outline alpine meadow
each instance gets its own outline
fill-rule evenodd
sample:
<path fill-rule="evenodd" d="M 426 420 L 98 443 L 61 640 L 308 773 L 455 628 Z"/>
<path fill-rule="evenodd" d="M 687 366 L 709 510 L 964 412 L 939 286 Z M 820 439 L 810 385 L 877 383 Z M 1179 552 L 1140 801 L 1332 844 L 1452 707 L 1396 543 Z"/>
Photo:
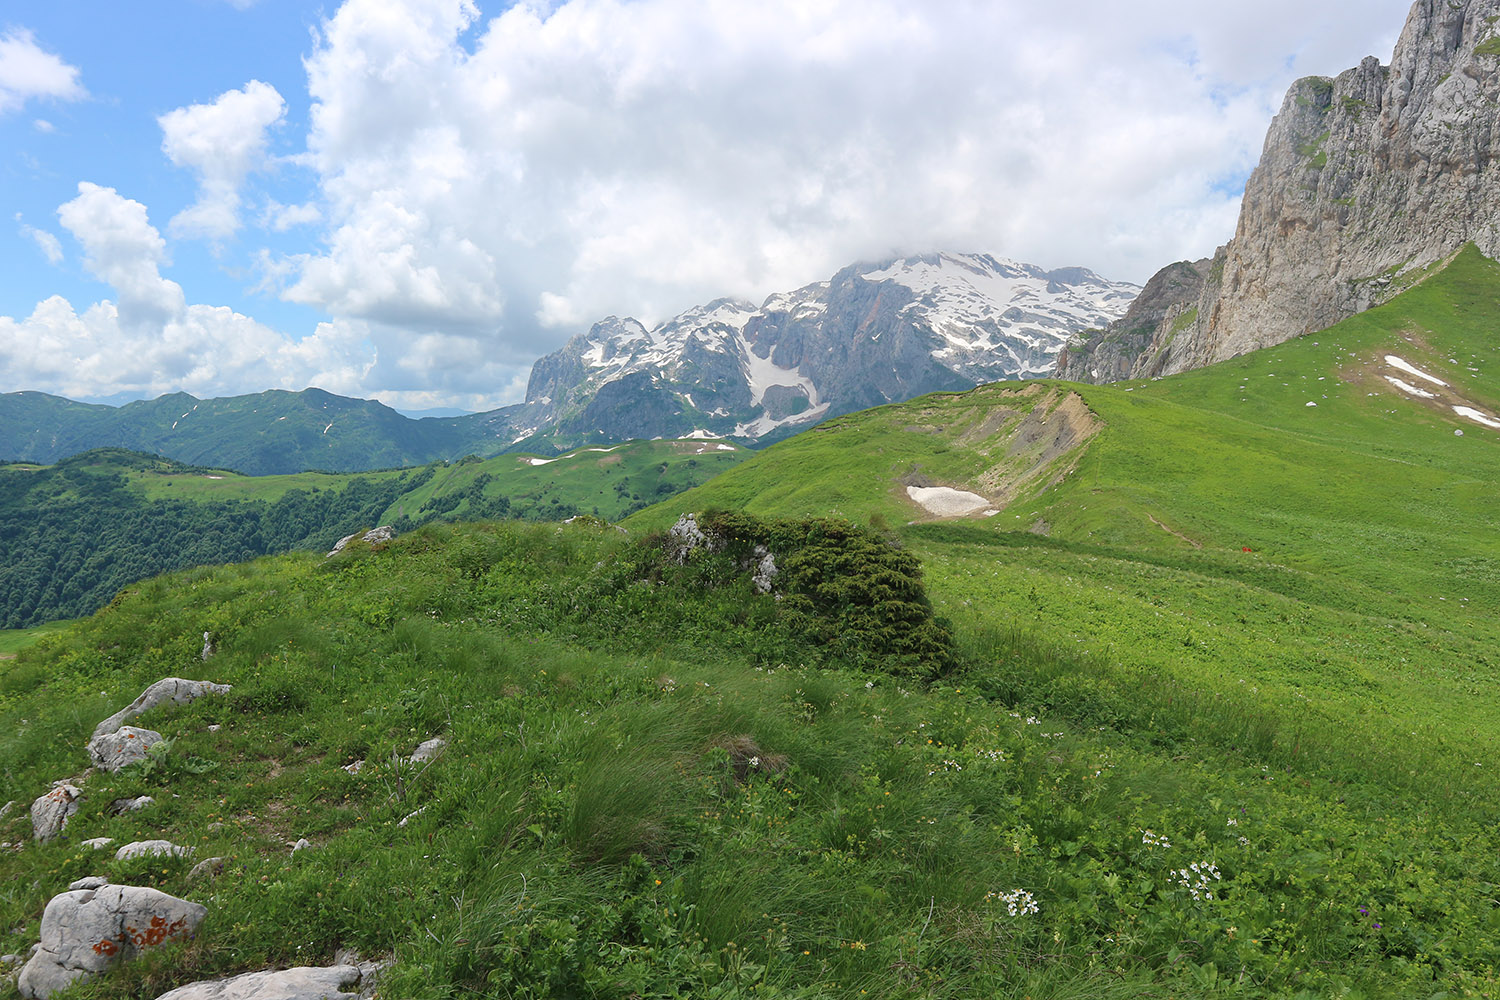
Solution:
<path fill-rule="evenodd" d="M 1392 59 L 1293 84 L 1248 183 L 1235 237 L 1207 258 L 1170 264 L 1143 286 L 967 252 L 892 255 L 756 304 L 724 297 L 654 325 L 614 316 L 583 326 L 532 368 L 522 404 L 423 419 L 319 390 L 86 405 L 36 390 L 0 396 L 0 842 L 0 1000 L 981 1000 L 1439 1000 L 1500 997 L 1500 173 L 1500 0 L 1415 0 Z M 554 28 L 593 6 L 568 0 L 525 15 Z M 501 44 L 494 26 L 458 62 Z"/>

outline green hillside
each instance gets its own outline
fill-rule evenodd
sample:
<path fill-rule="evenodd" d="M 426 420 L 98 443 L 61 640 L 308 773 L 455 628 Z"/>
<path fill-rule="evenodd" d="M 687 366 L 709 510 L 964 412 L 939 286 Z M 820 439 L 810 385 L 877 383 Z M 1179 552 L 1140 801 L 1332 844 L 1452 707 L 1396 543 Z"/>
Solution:
<path fill-rule="evenodd" d="M 300 548 L 326 552 L 339 537 L 378 524 L 393 524 L 403 532 L 428 521 L 502 517 L 557 521 L 583 513 L 615 520 L 658 499 L 694 486 L 743 459 L 749 452 L 722 442 L 639 442 L 552 460 L 513 456 L 352 475 L 316 473 L 253 477 L 116 449 L 91 451 L 48 467 L 17 464 L 0 467 L 0 629 L 92 614 L 128 583 L 172 569 L 246 559 Z"/>
<path fill-rule="evenodd" d="M 343 946 L 394 959 L 380 996 L 836 998 L 1492 997 L 1500 987 L 1500 784 L 1496 768 L 1500 432 L 1455 410 L 1497 415 L 1488 330 L 1500 310 L 1500 266 L 1469 252 L 1390 304 L 1320 334 L 1181 377 L 1101 388 L 1044 382 L 936 396 L 839 419 L 751 457 L 701 486 L 632 516 L 629 536 L 599 525 L 441 524 L 414 529 L 380 551 L 286 555 L 135 584 L 98 615 L 23 647 L 0 673 L 0 797 L 26 802 L 82 768 L 92 726 L 169 673 L 233 684 L 233 692 L 141 718 L 175 742 L 146 766 L 87 777 L 83 806 L 58 841 L 32 844 L 24 809 L 0 820 L 0 885 L 0 951 L 25 955 L 48 897 L 84 874 L 155 886 L 210 906 L 201 932 L 74 990 L 77 997 L 145 997 L 211 975 L 331 960 Z M 491 503 L 478 463 L 439 470 L 407 502 Z M 685 511 L 714 511 L 702 520 L 740 532 L 725 547 L 682 554 L 660 533 Z M 196 857 L 118 862 L 81 844 L 101 835 L 123 842 L 159 836 L 196 849 Z M 754 591 L 755 540 L 770 544 L 781 594 Z M 913 624 L 881 633 L 860 601 L 899 602 Z M 915 503 L 955 499 L 944 488 L 978 495 L 971 514 L 941 517 Z M 924 636 L 926 684 L 897 653 L 904 632 Z M 431 765 L 403 762 L 419 742 L 441 734 L 449 745 Z M 565 472 L 615 454 L 582 452 L 529 470 Z M 228 859 L 219 879 L 190 879 L 192 864 L 213 855 Z M 158 805 L 115 817 L 110 802 L 144 793 Z M 219 653 L 197 659 L 205 630 Z"/>

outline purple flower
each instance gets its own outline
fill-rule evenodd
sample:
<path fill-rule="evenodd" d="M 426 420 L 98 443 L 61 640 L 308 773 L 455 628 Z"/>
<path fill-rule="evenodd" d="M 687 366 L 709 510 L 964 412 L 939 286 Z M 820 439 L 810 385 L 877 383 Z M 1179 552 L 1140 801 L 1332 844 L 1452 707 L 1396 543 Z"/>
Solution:
<path fill-rule="evenodd" d="M 1364 907 L 1359 907 L 1358 912 L 1362 915 L 1368 915 L 1368 910 Z"/>
<path fill-rule="evenodd" d="M 1371 926 L 1375 929 L 1381 929 L 1382 925 L 1379 923 L 1375 923 Z"/>

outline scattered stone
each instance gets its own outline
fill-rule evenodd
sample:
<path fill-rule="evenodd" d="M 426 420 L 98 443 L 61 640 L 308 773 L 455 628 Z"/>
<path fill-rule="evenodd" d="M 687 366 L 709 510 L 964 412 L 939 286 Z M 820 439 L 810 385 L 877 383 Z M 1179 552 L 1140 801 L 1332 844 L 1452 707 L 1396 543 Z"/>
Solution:
<path fill-rule="evenodd" d="M 136 798 L 123 798 L 114 800 L 109 807 L 109 812 L 116 815 L 128 812 L 138 811 L 155 804 L 155 799 L 151 796 L 141 796 Z"/>
<path fill-rule="evenodd" d="M 101 722 L 96 728 L 93 735 L 95 739 L 115 732 L 120 729 L 124 722 L 160 705 L 168 703 L 184 705 L 206 695 L 229 693 L 232 686 L 205 681 L 169 677 L 153 683 L 128 706 Z"/>
<path fill-rule="evenodd" d="M 5 803 L 3 807 L 0 807 L 0 820 L 4 820 L 10 814 L 17 803 L 16 800 L 10 800 Z"/>
<path fill-rule="evenodd" d="M 190 882 L 198 879 L 207 877 L 211 878 L 219 876 L 223 872 L 227 862 L 224 857 L 212 857 L 199 862 L 190 871 L 188 877 Z"/>
<path fill-rule="evenodd" d="M 203 634 L 203 647 L 201 653 L 201 660 L 206 661 L 216 654 L 216 646 L 212 641 L 210 632 L 205 631 Z"/>
<path fill-rule="evenodd" d="M 344 765 L 342 769 L 352 775 L 358 775 L 362 770 L 365 765 L 366 761 L 362 759 L 353 762 L 347 765 Z"/>
<path fill-rule="evenodd" d="M 207 727 L 207 731 L 211 733 L 215 733 L 221 730 L 222 726 L 219 724 L 211 724 Z"/>
<path fill-rule="evenodd" d="M 685 564 L 692 552 L 700 548 L 713 548 L 709 538 L 698 525 L 696 514 L 684 514 L 668 531 L 667 549 L 678 564 Z"/>
<path fill-rule="evenodd" d="M 146 759 L 150 747 L 163 741 L 161 733 L 130 726 L 122 726 L 117 731 L 94 737 L 88 744 L 89 753 L 96 766 L 108 772 L 115 772 Z"/>
<path fill-rule="evenodd" d="M 177 898 L 151 888 L 107 885 L 96 888 L 71 889 L 50 899 L 41 921 L 41 941 L 16 982 L 21 995 L 29 1000 L 44 1000 L 75 982 L 102 973 L 111 966 L 135 957 L 146 948 L 191 937 L 208 912 L 204 906 Z"/>
<path fill-rule="evenodd" d="M 305 838 L 299 838 L 295 843 L 290 846 L 293 854 L 303 850 L 311 849 L 313 845 L 310 841 Z"/>
<path fill-rule="evenodd" d="M 12 966 L 20 964 L 25 960 L 24 956 L 13 954 L 0 955 L 0 964 L 8 966 Z"/>
<path fill-rule="evenodd" d="M 349 991 L 359 989 L 363 976 L 360 968 L 353 965 L 337 965 L 323 968 L 302 967 L 276 971 L 253 972 L 225 979 L 190 984 L 163 994 L 157 1000 L 359 1000 L 361 993 Z"/>
<path fill-rule="evenodd" d="M 382 546 L 395 538 L 397 534 L 392 526 L 383 526 L 372 529 L 361 536 L 357 533 L 341 538 L 326 556 L 331 557 L 343 551 L 348 544 L 359 538 L 373 548 Z"/>
<path fill-rule="evenodd" d="M 195 849 L 191 847 L 175 845 L 165 840 L 149 840 L 129 843 L 117 850 L 115 854 L 116 860 L 130 860 L 136 858 L 150 856 L 177 857 L 190 857 Z"/>
<path fill-rule="evenodd" d="M 430 805 L 424 805 L 410 813 L 397 823 L 398 827 L 405 828 L 411 820 L 425 813 Z"/>
<path fill-rule="evenodd" d="M 110 846 L 115 842 L 114 838 L 106 837 L 98 837 L 82 841 L 80 846 L 87 847 L 96 850 L 102 850 Z"/>
<path fill-rule="evenodd" d="M 406 762 L 410 764 L 426 763 L 437 758 L 446 747 L 447 741 L 441 737 L 435 737 L 420 744 Z"/>
<path fill-rule="evenodd" d="M 49 841 L 62 832 L 70 818 L 77 812 L 82 793 L 76 786 L 66 782 L 55 783 L 52 790 L 35 800 L 31 808 L 31 815 L 34 837 L 39 842 Z"/>

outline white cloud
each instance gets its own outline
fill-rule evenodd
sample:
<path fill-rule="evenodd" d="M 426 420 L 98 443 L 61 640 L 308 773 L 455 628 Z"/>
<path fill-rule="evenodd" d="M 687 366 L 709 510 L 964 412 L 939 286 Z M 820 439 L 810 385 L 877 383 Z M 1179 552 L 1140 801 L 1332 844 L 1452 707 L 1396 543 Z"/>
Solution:
<path fill-rule="evenodd" d="M 197 201 L 170 220 L 169 231 L 175 236 L 197 236 L 219 239 L 230 237 L 239 229 L 240 189 L 249 173 L 266 165 L 268 130 L 285 116 L 285 102 L 274 87 L 254 79 L 241 89 L 223 93 L 212 103 L 179 108 L 157 119 L 163 133 L 162 149 L 174 165 L 192 170 L 200 176 Z"/>
<path fill-rule="evenodd" d="M 148 220 L 146 207 L 98 184 L 80 183 L 78 197 L 60 207 L 58 217 L 83 247 L 87 269 L 114 287 L 116 300 L 99 302 L 81 311 L 57 295 L 39 303 L 28 318 L 0 317 L 0 372 L 4 373 L 6 388 L 35 389 L 77 398 L 107 397 L 122 393 L 148 396 L 181 389 L 204 397 L 258 391 L 270 388 L 302 389 L 312 384 L 347 395 L 366 395 L 377 354 L 366 323 L 344 319 L 320 324 L 312 334 L 296 341 L 227 307 L 187 303 L 180 287 L 159 273 L 166 260 L 164 240 Z"/>
<path fill-rule="evenodd" d="M 33 121 L 33 128 L 38 132 L 44 134 L 51 134 L 56 131 L 56 127 L 51 122 L 44 119 L 37 119 Z"/>
<path fill-rule="evenodd" d="M 260 221 L 262 226 L 276 232 L 283 232 L 296 227 L 314 224 L 322 220 L 322 212 L 314 203 L 307 203 L 296 205 L 283 205 L 271 198 L 267 203 L 261 215 Z"/>
<path fill-rule="evenodd" d="M 78 100 L 88 95 L 80 81 L 80 71 L 57 56 L 41 49 L 31 32 L 23 29 L 10 29 L 0 36 L 0 115 L 20 109 L 29 100 L 39 98 Z"/>
<path fill-rule="evenodd" d="M 64 256 L 60 241 L 53 233 L 24 224 L 19 228 L 22 235 L 32 240 L 51 264 L 58 264 L 63 260 Z"/>
<path fill-rule="evenodd" d="M 520 361 L 605 313 L 629 313 L 650 321 L 720 294 L 761 295 L 817 279 L 856 259 L 937 247 L 1000 253 L 1051 266 L 1081 263 L 1114 277 L 1142 280 L 1169 260 L 1207 254 L 1233 233 L 1242 179 L 1256 160 L 1270 118 L 1294 74 L 1338 71 L 1372 51 L 1388 58 L 1407 0 L 1345 0 L 1316 9 L 1280 0 L 1252 9 L 1174 0 L 1085 0 L 1053 8 L 963 0 L 942 4 L 902 0 L 590 0 L 516 4 L 485 21 L 466 0 L 348 0 L 326 24 L 307 66 L 313 106 L 309 148 L 330 223 L 324 248 L 286 263 L 296 271 L 283 293 L 294 301 L 383 324 L 471 337 L 497 355 Z"/>

